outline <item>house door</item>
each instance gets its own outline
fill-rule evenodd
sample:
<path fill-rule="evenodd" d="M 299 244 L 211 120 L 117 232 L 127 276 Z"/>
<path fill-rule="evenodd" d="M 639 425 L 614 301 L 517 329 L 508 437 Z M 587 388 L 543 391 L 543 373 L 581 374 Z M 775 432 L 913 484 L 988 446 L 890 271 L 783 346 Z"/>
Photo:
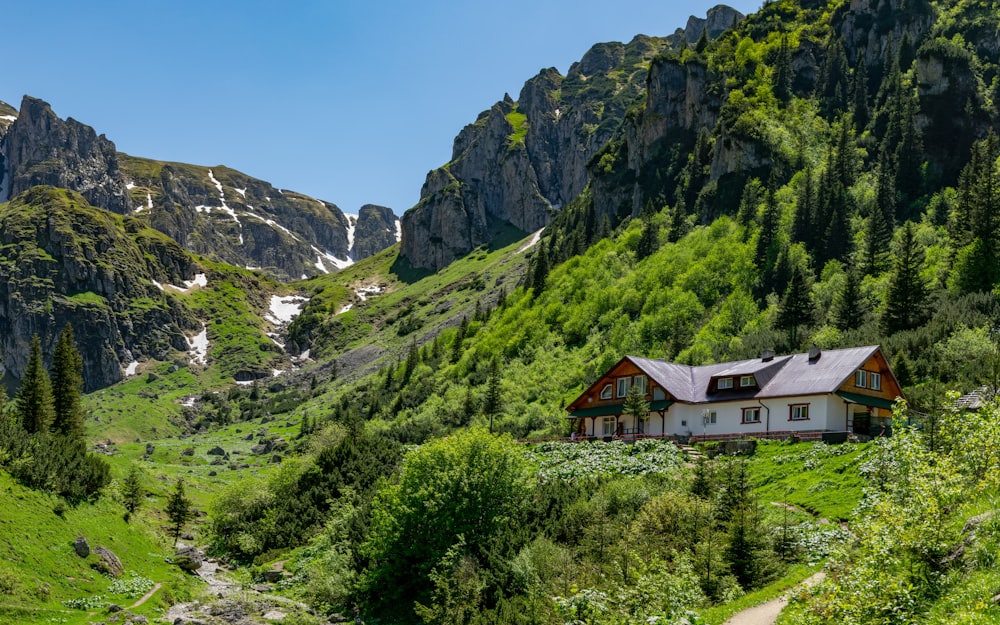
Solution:
<path fill-rule="evenodd" d="M 854 413 L 853 418 L 853 433 L 858 434 L 869 435 L 871 426 L 871 416 L 866 412 L 864 413 Z"/>

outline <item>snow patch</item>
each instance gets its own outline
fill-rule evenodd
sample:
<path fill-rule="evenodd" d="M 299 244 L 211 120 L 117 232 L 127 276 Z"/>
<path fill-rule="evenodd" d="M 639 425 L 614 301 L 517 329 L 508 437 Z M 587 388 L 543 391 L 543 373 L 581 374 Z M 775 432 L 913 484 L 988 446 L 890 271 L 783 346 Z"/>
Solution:
<path fill-rule="evenodd" d="M 328 251 L 324 252 L 312 245 L 312 249 L 317 255 L 317 261 L 315 265 L 319 271 L 326 273 L 330 273 L 330 271 L 326 264 L 327 261 L 339 270 L 352 265 L 354 261 L 349 257 L 345 260 L 341 260 L 329 252 Z"/>
<path fill-rule="evenodd" d="M 180 405 L 186 407 L 193 408 L 195 405 L 198 396 L 191 396 L 182 401 Z"/>
<path fill-rule="evenodd" d="M 195 275 L 193 280 L 185 280 L 183 287 L 171 284 L 162 284 L 154 280 L 152 281 L 154 285 L 162 291 L 166 291 L 168 288 L 179 293 L 186 293 L 190 291 L 195 287 L 207 287 L 207 276 L 203 272 Z"/>
<path fill-rule="evenodd" d="M 249 214 L 250 217 L 260 220 L 273 228 L 281 231 L 285 233 L 293 239 L 293 240 L 301 242 L 301 239 L 294 233 L 287 228 L 271 219 L 254 214 Z"/>
<path fill-rule="evenodd" d="M 243 197 L 245 198 L 246 196 L 246 190 L 248 189 L 244 188 L 242 189 L 236 188 L 235 190 Z"/>
<path fill-rule="evenodd" d="M 1 117 L 0 115 L 0 120 L 3 120 L 13 122 L 17 120 L 17 117 L 12 115 L 2 115 Z"/>
<path fill-rule="evenodd" d="M 192 338 L 187 338 L 188 345 L 192 363 L 203 365 L 207 365 L 207 359 L 209 344 L 207 333 L 207 326 L 203 323 L 203 328 L 201 332 Z"/>
<path fill-rule="evenodd" d="M 379 295 L 383 293 L 384 289 L 377 285 L 355 288 L 355 293 L 361 301 L 366 301 L 370 297 Z"/>
<path fill-rule="evenodd" d="M 347 233 L 349 255 L 353 260 L 353 253 L 356 229 L 359 218 L 358 215 L 347 214 L 346 217 L 348 222 Z"/>
<path fill-rule="evenodd" d="M 342 314 L 347 312 L 353 308 L 353 304 L 347 304 L 335 313 L 338 314 L 336 315 Z"/>
<path fill-rule="evenodd" d="M 306 349 L 298 356 L 298 360 L 300 361 L 304 361 L 309 359 L 310 357 L 310 349 Z"/>
<path fill-rule="evenodd" d="M 242 386 L 250 386 L 254 384 L 255 380 L 241 381 L 237 380 L 235 384 Z"/>
<path fill-rule="evenodd" d="M 223 186 L 214 176 L 213 170 L 209 169 L 208 174 L 209 179 L 218 190 L 221 206 L 217 209 L 229 214 L 231 218 L 235 221 L 239 229 L 239 243 L 243 245 L 244 241 L 242 224 L 239 219 L 235 210 L 226 204 Z M 214 207 L 203 206 L 195 208 L 197 212 L 202 212 L 201 208 L 207 213 L 211 213 Z"/>
<path fill-rule="evenodd" d="M 529 241 L 527 242 L 518 249 L 516 253 L 522 253 L 526 251 L 534 246 L 539 242 L 542 231 L 543 230 L 539 230 L 533 233 Z"/>
<path fill-rule="evenodd" d="M 395 221 L 395 238 L 397 243 L 401 241 L 402 237 L 401 220 L 397 219 Z"/>
<path fill-rule="evenodd" d="M 126 188 L 127 190 L 131 190 L 135 188 L 136 186 L 137 185 L 133 182 L 131 181 L 126 184 Z"/>
<path fill-rule="evenodd" d="M 124 376 L 129 377 L 134 376 L 137 372 L 138 367 L 140 362 L 133 360 L 124 368 Z"/>
<path fill-rule="evenodd" d="M 304 304 L 309 299 L 305 297 L 294 295 L 282 297 L 272 295 L 270 301 L 270 314 L 264 318 L 276 324 L 291 322 L 295 317 L 299 315 Z"/>
<path fill-rule="evenodd" d="M 283 374 L 286 370 L 278 369 L 272 369 L 272 377 L 278 377 Z"/>

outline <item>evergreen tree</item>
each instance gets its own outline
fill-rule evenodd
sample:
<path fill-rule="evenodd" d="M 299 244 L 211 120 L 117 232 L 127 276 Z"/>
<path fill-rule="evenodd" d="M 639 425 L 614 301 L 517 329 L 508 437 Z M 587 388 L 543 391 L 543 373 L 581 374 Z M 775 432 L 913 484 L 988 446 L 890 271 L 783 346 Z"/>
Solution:
<path fill-rule="evenodd" d="M 171 534 L 174 539 L 175 546 L 185 524 L 192 517 L 192 502 L 187 497 L 185 493 L 184 484 L 182 479 L 178 478 L 176 483 L 174 489 L 169 496 L 166 506 L 165 511 L 170 522 Z"/>
<path fill-rule="evenodd" d="M 813 167 L 807 165 L 803 173 L 802 184 L 798 194 L 795 213 L 792 226 L 791 241 L 803 242 L 808 250 L 814 250 L 816 241 L 815 224 L 815 215 L 816 193 Z"/>
<path fill-rule="evenodd" d="M 1000 222 L 1000 174 L 997 170 L 996 164 L 1000 149 L 1000 140 L 992 131 L 985 139 L 973 145 L 969 162 L 963 170 L 959 179 L 958 202 L 951 231 L 957 247 L 961 248 L 955 269 L 957 286 L 964 292 L 989 291 L 1000 281 L 1000 262 L 998 226 Z"/>
<path fill-rule="evenodd" d="M 126 510 L 124 518 L 127 523 L 142 503 L 143 493 L 140 470 L 134 463 L 122 484 L 121 492 L 123 505 Z"/>
<path fill-rule="evenodd" d="M 851 88 L 852 116 L 855 127 L 859 129 L 866 129 L 871 120 L 871 114 L 868 95 L 868 79 L 867 66 L 864 60 L 864 51 L 859 51 L 858 60 L 854 74 Z"/>
<path fill-rule="evenodd" d="M 833 308 L 833 320 L 835 327 L 843 331 L 859 328 L 864 321 L 865 310 L 860 287 L 860 281 L 857 271 L 849 267 L 846 272 L 844 286 L 834 299 Z"/>
<path fill-rule="evenodd" d="M 464 348 L 463 344 L 468 330 L 468 318 L 464 316 L 460 324 L 452 344 L 451 360 L 454 364 L 461 358 Z"/>
<path fill-rule="evenodd" d="M 687 216 L 686 205 L 683 198 L 679 198 L 671 212 L 670 226 L 667 238 L 669 242 L 678 242 L 687 232 Z"/>
<path fill-rule="evenodd" d="M 798 344 L 798 334 L 800 326 L 807 324 L 812 320 L 814 310 L 810 286 L 807 280 L 805 269 L 799 263 L 795 263 L 792 267 L 790 280 L 779 304 L 777 321 L 778 327 L 788 331 L 790 347 L 795 348 Z"/>
<path fill-rule="evenodd" d="M 841 39 L 837 37 L 833 37 L 827 48 L 827 53 L 817 82 L 818 94 L 822 111 L 828 118 L 832 118 L 847 109 L 849 65 L 845 47 Z"/>
<path fill-rule="evenodd" d="M 419 363 L 419 353 L 415 342 L 411 342 L 406 359 L 401 381 L 401 387 L 404 387 L 408 384 L 413 373 Z"/>
<path fill-rule="evenodd" d="M 490 432 L 493 432 L 493 425 L 494 417 L 500 414 L 502 407 L 502 388 L 501 390 L 502 377 L 501 370 L 498 362 L 495 358 L 489 365 L 486 387 L 486 392 L 483 401 L 483 414 L 488 418 Z"/>
<path fill-rule="evenodd" d="M 649 403 L 646 401 L 645 394 L 638 385 L 631 385 L 626 395 L 623 407 L 624 413 L 632 417 L 634 425 L 637 429 L 641 423 L 647 419 L 649 411 Z"/>
<path fill-rule="evenodd" d="M 766 192 L 759 178 L 754 177 L 747 180 L 744 185 L 737 214 L 737 221 L 749 230 L 750 226 L 756 218 L 759 206 Z"/>
<path fill-rule="evenodd" d="M 927 287 L 920 274 L 923 262 L 923 251 L 917 239 L 912 222 L 906 222 L 900 232 L 899 241 L 896 247 L 895 261 L 889 284 L 886 304 L 881 320 L 883 330 L 888 334 L 917 327 L 923 322 L 927 301 Z"/>
<path fill-rule="evenodd" d="M 28 434 L 47 433 L 54 419 L 55 410 L 50 380 L 42 361 L 40 337 L 36 333 L 32 338 L 28 364 L 21 380 L 21 384 L 15 399 L 18 413 L 21 419 L 22 426 Z"/>
<path fill-rule="evenodd" d="M 549 269 L 545 243 L 544 240 L 538 243 L 533 258 L 533 265 L 531 275 L 530 287 L 534 298 L 536 298 L 542 294 L 546 285 L 546 281 Z"/>
<path fill-rule="evenodd" d="M 759 281 L 758 296 L 764 297 L 774 289 L 774 271 L 781 246 L 781 242 L 779 238 L 780 222 L 780 209 L 776 201 L 773 188 L 769 188 L 766 194 L 764 208 L 761 214 L 760 225 L 755 254 L 755 261 L 757 265 L 759 274 Z"/>
<path fill-rule="evenodd" d="M 642 260 L 654 254 L 659 246 L 658 234 L 659 230 L 659 226 L 650 219 L 646 219 L 643 224 L 642 232 L 636 248 L 636 256 L 637 260 Z"/>
<path fill-rule="evenodd" d="M 780 102 L 788 102 L 792 96 L 792 82 L 793 78 L 792 57 L 792 52 L 789 45 L 787 34 L 783 34 L 774 63 L 773 78 L 773 92 Z"/>
<path fill-rule="evenodd" d="M 872 213 L 868 220 L 865 236 L 864 263 L 864 269 L 865 275 L 875 275 L 881 273 L 885 268 L 885 263 L 888 255 L 892 237 L 892 228 L 884 210 L 878 202 L 872 208 Z"/>
<path fill-rule="evenodd" d="M 53 356 L 51 382 L 54 407 L 54 419 L 51 426 L 52 431 L 77 439 L 82 439 L 84 435 L 84 414 L 82 404 L 83 381 L 82 376 L 82 358 L 75 344 L 71 325 L 67 324 L 58 338 Z"/>

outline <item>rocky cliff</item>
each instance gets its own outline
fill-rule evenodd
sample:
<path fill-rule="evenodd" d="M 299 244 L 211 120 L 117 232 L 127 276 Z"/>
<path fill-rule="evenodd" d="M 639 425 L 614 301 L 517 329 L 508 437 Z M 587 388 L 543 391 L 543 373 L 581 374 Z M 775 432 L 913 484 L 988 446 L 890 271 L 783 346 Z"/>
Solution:
<path fill-rule="evenodd" d="M 118 162 L 115 145 L 103 135 L 98 136 L 92 128 L 70 118 L 64 121 L 57 117 L 47 103 L 25 95 L 19 112 L 3 138 L 5 161 L 4 168 L 9 176 L 8 195 L 12 197 L 36 185 L 48 185 L 72 189 L 80 193 L 89 203 L 120 214 L 129 212 L 132 206 Z"/>
<path fill-rule="evenodd" d="M 628 110 L 644 100 L 649 63 L 660 54 L 685 44 L 686 34 L 664 38 L 638 36 L 628 43 L 604 43 L 593 46 L 564 76 L 550 67 L 526 82 L 516 102 L 507 97 L 463 129 L 455 140 L 451 162 L 428 174 L 418 204 L 403 216 L 401 253 L 413 266 L 437 270 L 490 239 L 497 226 L 510 224 L 528 233 L 545 226 L 558 209 L 581 193 L 589 181 L 587 165 L 620 128 Z M 743 17 L 729 7 L 715 7 L 706 19 L 689 21 L 688 30 L 698 32 L 691 43 L 703 32 L 714 37 Z"/>
<path fill-rule="evenodd" d="M 178 245 L 134 218 L 120 216 L 92 207 L 76 192 L 38 185 L 0 207 L 0 358 L 9 375 L 18 379 L 26 366 L 32 334 L 41 336 L 45 353 L 50 355 L 57 336 L 66 323 L 72 323 L 83 360 L 87 391 L 111 384 L 124 378 L 123 364 L 145 357 L 166 359 L 173 350 L 189 350 L 186 335 L 202 327 L 199 321 L 174 295 L 157 288 L 156 283 L 180 284 L 194 279 L 198 266 Z"/>
<path fill-rule="evenodd" d="M 350 250 L 351 260 L 358 261 L 367 258 L 397 243 L 400 237 L 400 222 L 389 207 L 367 204 L 362 206 L 356 218 Z"/>
<path fill-rule="evenodd" d="M 61 120 L 44 101 L 25 96 L 19 112 L 6 105 L 0 112 L 0 202 L 37 185 L 49 185 L 77 191 L 92 205 L 121 214 L 131 214 L 178 241 L 186 249 L 236 266 L 255 268 L 283 280 L 296 279 L 316 274 L 332 272 L 354 261 L 349 240 L 356 226 L 336 205 L 280 188 L 220 165 L 214 168 L 149 160 L 118 153 L 113 143 L 89 127 L 72 119 Z M 369 253 L 380 242 L 390 246 L 397 238 L 364 236 Z"/>

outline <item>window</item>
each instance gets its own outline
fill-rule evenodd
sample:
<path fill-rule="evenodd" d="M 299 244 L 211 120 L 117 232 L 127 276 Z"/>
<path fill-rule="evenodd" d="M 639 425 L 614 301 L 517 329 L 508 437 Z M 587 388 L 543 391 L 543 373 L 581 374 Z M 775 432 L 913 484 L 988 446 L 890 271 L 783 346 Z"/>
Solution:
<path fill-rule="evenodd" d="M 755 386 L 755 380 L 754 376 L 750 375 L 740 376 L 740 387 L 750 387 Z"/>
<path fill-rule="evenodd" d="M 855 386 L 859 388 L 867 388 L 867 380 L 868 372 L 864 370 L 857 370 L 855 377 Z"/>
<path fill-rule="evenodd" d="M 600 393 L 600 399 L 605 400 L 612 399 L 612 384 L 608 382 L 602 389 Z"/>
<path fill-rule="evenodd" d="M 809 404 L 794 404 L 790 406 L 790 420 L 794 421 L 799 420 L 809 420 Z"/>
<path fill-rule="evenodd" d="M 630 378 L 626 377 L 617 379 L 617 397 L 621 398 L 627 396 L 629 387 Z"/>
<path fill-rule="evenodd" d="M 717 421 L 717 411 L 711 411 L 706 409 L 702 411 L 702 417 L 703 425 L 715 424 Z"/>
<path fill-rule="evenodd" d="M 751 424 L 760 423 L 760 408 L 756 407 L 751 408 L 742 408 L 742 423 L 747 424 Z"/>
<path fill-rule="evenodd" d="M 717 381 L 717 388 L 720 390 L 733 388 L 733 378 L 729 377 L 724 378 L 719 378 Z"/>
<path fill-rule="evenodd" d="M 874 390 L 881 390 L 881 373 L 869 372 L 870 388 Z"/>
<path fill-rule="evenodd" d="M 616 432 L 616 419 L 613 417 L 604 417 L 602 424 L 602 432 L 603 436 L 613 436 Z"/>
<path fill-rule="evenodd" d="M 633 377 L 632 384 L 639 389 L 642 395 L 645 395 L 647 391 L 647 379 L 645 375 L 638 375 Z"/>

